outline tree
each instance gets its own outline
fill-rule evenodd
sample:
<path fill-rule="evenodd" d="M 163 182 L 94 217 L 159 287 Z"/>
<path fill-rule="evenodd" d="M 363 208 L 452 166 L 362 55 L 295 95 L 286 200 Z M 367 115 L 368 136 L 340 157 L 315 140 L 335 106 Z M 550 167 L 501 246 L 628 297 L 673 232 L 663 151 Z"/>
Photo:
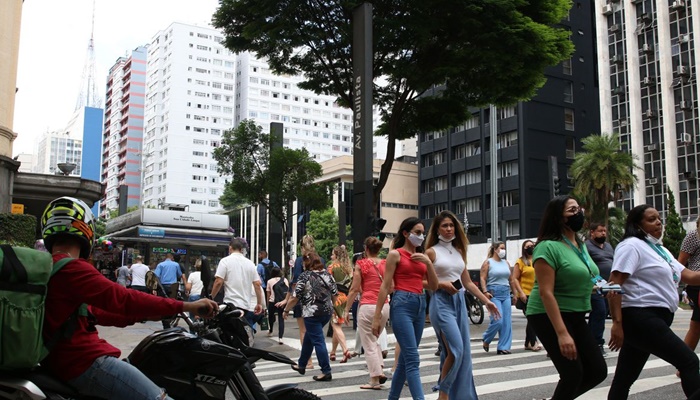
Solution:
<path fill-rule="evenodd" d="M 375 0 L 373 4 L 373 75 L 375 79 L 374 102 L 381 112 L 382 122 L 376 133 L 388 137 L 387 155 L 374 191 L 375 200 L 384 188 L 393 165 L 396 141 L 413 137 L 418 133 L 436 131 L 460 124 L 470 117 L 469 106 L 508 105 L 532 97 L 545 81 L 543 70 L 568 58 L 574 49 L 567 30 L 554 26 L 566 16 L 571 3 L 566 0 L 540 0 L 521 2 L 507 0 L 469 1 L 406 0 L 400 1 Z M 298 86 L 316 93 L 335 95 L 340 106 L 351 107 L 355 86 L 352 67 L 352 11 L 363 1 L 353 0 L 320 2 L 309 0 L 266 1 L 256 0 L 221 0 L 213 19 L 214 26 L 223 30 L 225 37 L 224 46 L 235 52 L 251 52 L 268 62 L 272 71 L 278 74 L 301 74 L 305 78 Z"/>
<path fill-rule="evenodd" d="M 225 185 L 223 194 L 220 196 L 219 201 L 222 207 L 227 210 L 237 209 L 238 208 L 245 205 L 246 201 L 240 197 L 236 192 L 234 192 L 230 185 Z"/>
<path fill-rule="evenodd" d="M 213 156 L 217 163 L 217 171 L 222 175 L 232 176 L 231 180 L 226 182 L 225 192 L 233 193 L 239 199 L 253 206 L 265 206 L 271 217 L 283 226 L 287 227 L 287 212 L 295 200 L 311 208 L 323 209 L 329 207 L 333 184 L 329 183 L 313 183 L 322 176 L 322 167 L 312 159 L 306 149 L 296 150 L 279 147 L 271 150 L 272 136 L 263 132 L 261 127 L 251 120 L 244 120 L 235 128 L 224 132 L 220 146 L 215 149 Z"/>
<path fill-rule="evenodd" d="M 575 185 L 575 193 L 584 198 L 584 206 L 587 210 L 589 220 L 603 221 L 607 227 L 608 221 L 608 203 L 621 199 L 621 191 L 630 191 L 638 180 L 633 171 L 640 168 L 635 163 L 637 157 L 628 152 L 620 150 L 619 134 L 601 135 L 594 134 L 583 139 L 583 151 L 576 154 L 571 168 L 571 172 Z"/>
<path fill-rule="evenodd" d="M 331 208 L 321 210 L 311 210 L 309 221 L 306 226 L 306 233 L 314 237 L 316 250 L 319 255 L 330 262 L 330 256 L 334 247 L 341 244 L 345 244 L 349 253 L 352 253 L 353 244 L 351 240 L 348 240 L 344 243 L 340 243 L 338 226 L 339 224 L 339 219 L 335 209 Z M 348 238 L 351 226 L 347 226 Z"/>
<path fill-rule="evenodd" d="M 607 234 L 609 243 L 615 248 L 622 238 L 624 234 L 624 229 L 626 221 L 626 215 L 625 211 L 621 208 L 613 207 L 609 209 L 609 217 L 607 227 Z"/>
<path fill-rule="evenodd" d="M 95 229 L 95 238 L 99 238 L 105 236 L 106 232 L 106 224 L 107 220 L 103 218 L 99 218 L 96 220 Z"/>
<path fill-rule="evenodd" d="M 683 239 L 685 238 L 686 232 L 682 224 L 681 219 L 675 208 L 675 197 L 672 190 L 667 187 L 667 196 L 666 200 L 667 208 L 663 240 L 664 245 L 671 253 L 674 257 L 678 257 Z"/>

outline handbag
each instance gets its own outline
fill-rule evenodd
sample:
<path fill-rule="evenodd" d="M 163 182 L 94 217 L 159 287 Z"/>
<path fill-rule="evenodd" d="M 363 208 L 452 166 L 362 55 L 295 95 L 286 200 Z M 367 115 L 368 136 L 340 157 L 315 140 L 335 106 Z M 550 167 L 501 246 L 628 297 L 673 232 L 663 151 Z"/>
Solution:
<path fill-rule="evenodd" d="M 527 302 L 524 302 L 518 298 L 515 303 L 515 304 L 516 309 L 522 310 L 526 310 L 527 306 Z"/>

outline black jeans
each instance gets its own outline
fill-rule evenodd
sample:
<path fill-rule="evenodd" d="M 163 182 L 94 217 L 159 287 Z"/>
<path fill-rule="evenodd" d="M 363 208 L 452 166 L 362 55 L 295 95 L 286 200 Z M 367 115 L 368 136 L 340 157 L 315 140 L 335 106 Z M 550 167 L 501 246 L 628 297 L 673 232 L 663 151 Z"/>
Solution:
<path fill-rule="evenodd" d="M 609 400 L 627 399 L 630 388 L 639 376 L 650 354 L 654 355 L 673 365 L 680 372 L 681 384 L 685 395 L 689 397 L 700 390 L 700 364 L 697 356 L 670 328 L 674 315 L 671 311 L 665 308 L 652 307 L 644 308 L 628 308 L 622 308 L 622 324 L 624 335 L 623 345 L 619 355 L 614 378 L 608 396 Z"/>
<path fill-rule="evenodd" d="M 577 349 L 577 359 L 569 360 L 562 355 L 559 346 L 558 337 L 547 315 L 543 314 L 531 315 L 527 317 L 528 321 L 532 326 L 541 342 L 549 354 L 554 365 L 560 375 L 560 379 L 551 400 L 565 400 L 574 399 L 596 386 L 607 377 L 607 365 L 587 325 L 584 312 L 565 312 L 560 314 L 568 332 L 574 341 Z"/>
<path fill-rule="evenodd" d="M 277 314 L 278 322 L 278 337 L 280 340 L 283 338 L 285 326 L 283 316 L 284 308 L 280 308 L 276 307 L 274 302 L 269 302 L 268 305 L 269 332 L 272 332 L 275 320 L 275 314 Z"/>
<path fill-rule="evenodd" d="M 604 296 L 600 294 L 595 293 L 591 295 L 591 311 L 589 315 L 588 326 L 592 333 L 597 344 L 601 345 L 605 345 L 604 335 L 605 325 L 605 321 L 607 314 L 607 302 Z"/>
<path fill-rule="evenodd" d="M 527 346 L 531 346 L 531 347 L 535 345 L 537 341 L 537 337 L 533 327 L 529 320 L 528 321 L 526 325 L 526 330 L 525 345 Z M 527 296 L 527 299 L 525 303 L 525 307 L 521 310 L 525 316 L 527 308 L 527 304 L 529 301 L 529 296 Z"/>

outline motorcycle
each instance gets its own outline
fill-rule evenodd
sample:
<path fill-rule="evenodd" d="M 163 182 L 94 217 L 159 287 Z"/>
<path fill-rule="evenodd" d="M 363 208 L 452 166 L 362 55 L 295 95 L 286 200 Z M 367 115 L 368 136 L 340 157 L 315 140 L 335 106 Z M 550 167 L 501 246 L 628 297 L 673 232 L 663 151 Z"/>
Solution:
<path fill-rule="evenodd" d="M 261 359 L 292 365 L 296 363 L 284 355 L 247 346 L 248 338 L 242 320 L 244 313 L 228 305 L 222 305 L 218 316 L 207 322 L 192 322 L 186 314 L 180 314 L 180 318 L 188 322 L 192 334 L 181 327 L 177 327 L 155 332 L 143 339 L 124 361 L 132 364 L 175 399 L 221 400 L 225 399 L 250 400 L 321 400 L 318 396 L 299 388 L 294 384 L 278 384 L 264 389 L 254 373 L 252 364 Z M 14 399 L 89 400 L 90 398 L 81 396 L 70 386 L 53 378 L 44 371 L 39 369 L 24 373 L 0 373 L 0 399 Z M 235 348 L 228 343 L 240 346 Z"/>

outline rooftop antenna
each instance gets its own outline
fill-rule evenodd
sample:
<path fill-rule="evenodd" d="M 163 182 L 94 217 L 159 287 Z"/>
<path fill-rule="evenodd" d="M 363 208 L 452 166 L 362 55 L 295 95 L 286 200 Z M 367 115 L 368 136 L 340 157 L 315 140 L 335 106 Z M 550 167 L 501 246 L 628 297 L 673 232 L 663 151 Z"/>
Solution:
<path fill-rule="evenodd" d="M 84 107 L 91 107 L 100 108 L 102 104 L 102 100 L 98 97 L 95 80 L 95 62 L 94 39 L 95 13 L 95 0 L 93 0 L 91 27 L 91 34 L 89 39 L 86 59 L 82 73 L 81 86 L 75 109 L 76 111 Z"/>

